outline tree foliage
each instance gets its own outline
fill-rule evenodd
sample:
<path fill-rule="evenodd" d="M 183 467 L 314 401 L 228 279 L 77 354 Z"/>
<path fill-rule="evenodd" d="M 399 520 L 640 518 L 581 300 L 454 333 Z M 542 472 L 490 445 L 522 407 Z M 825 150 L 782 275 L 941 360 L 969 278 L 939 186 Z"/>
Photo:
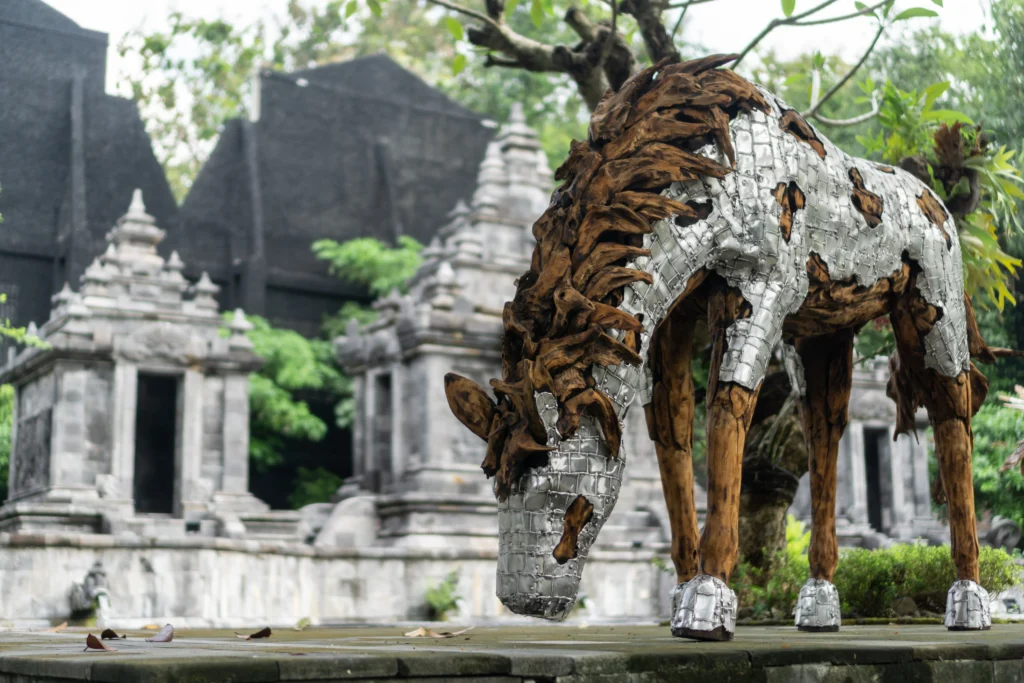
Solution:
<path fill-rule="evenodd" d="M 307 403 L 295 396 L 304 391 L 324 391 L 337 398 L 335 410 L 338 427 L 348 426 L 353 410 L 351 381 L 336 368 L 330 342 L 318 339 L 308 339 L 293 331 L 272 327 L 267 320 L 258 316 L 249 316 L 254 328 L 247 333 L 256 353 L 265 359 L 265 364 L 259 372 L 250 375 L 250 459 L 256 467 L 264 469 L 281 464 L 284 439 L 319 441 L 326 435 L 328 425 L 311 412 Z"/>

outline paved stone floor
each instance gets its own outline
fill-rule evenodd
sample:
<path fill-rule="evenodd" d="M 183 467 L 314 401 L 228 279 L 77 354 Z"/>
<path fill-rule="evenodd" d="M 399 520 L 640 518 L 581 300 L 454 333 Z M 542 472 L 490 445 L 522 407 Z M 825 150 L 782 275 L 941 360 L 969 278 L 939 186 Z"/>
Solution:
<path fill-rule="evenodd" d="M 88 630 L 68 629 L 58 633 L 0 632 L 0 681 L 14 683 L 71 681 L 220 683 L 224 682 L 333 681 L 500 682 L 646 683 L 655 681 L 780 683 L 797 682 L 859 683 L 863 681 L 990 683 L 1024 682 L 1024 625 L 998 625 L 986 633 L 950 633 L 938 625 L 851 626 L 832 634 L 800 634 L 791 627 L 740 627 L 733 642 L 713 644 L 671 638 L 666 627 L 646 626 L 537 626 L 480 627 L 448 639 L 404 637 L 410 626 L 291 630 L 276 630 L 267 640 L 243 641 L 226 631 L 178 630 L 171 644 L 146 643 L 152 632 L 128 632 L 128 640 L 108 641 L 118 652 L 83 651 Z M 434 626 L 435 630 L 459 630 L 459 625 Z"/>

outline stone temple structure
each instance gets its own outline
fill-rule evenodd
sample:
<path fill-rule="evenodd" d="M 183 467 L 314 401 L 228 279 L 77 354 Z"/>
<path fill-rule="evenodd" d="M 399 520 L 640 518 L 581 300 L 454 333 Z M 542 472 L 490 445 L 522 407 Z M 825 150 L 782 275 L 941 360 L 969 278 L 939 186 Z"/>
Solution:
<path fill-rule="evenodd" d="M 194 533 L 211 536 L 270 536 L 293 533 L 298 514 L 274 512 L 248 492 L 248 374 L 262 365 L 245 333 L 250 326 L 239 309 L 224 333 L 214 296 L 218 289 L 205 276 L 191 286 L 182 275 L 183 264 L 175 252 L 165 261 L 155 250 L 165 233 L 146 212 L 138 189 L 127 211 L 108 234 L 108 249 L 85 270 L 79 292 L 66 285 L 54 298 L 49 320 L 36 331 L 44 345 L 27 347 L 17 355 L 11 350 L 0 380 L 16 387 L 9 500 L 0 510 L 0 529 L 8 531 L 60 530 L 170 537 Z"/>

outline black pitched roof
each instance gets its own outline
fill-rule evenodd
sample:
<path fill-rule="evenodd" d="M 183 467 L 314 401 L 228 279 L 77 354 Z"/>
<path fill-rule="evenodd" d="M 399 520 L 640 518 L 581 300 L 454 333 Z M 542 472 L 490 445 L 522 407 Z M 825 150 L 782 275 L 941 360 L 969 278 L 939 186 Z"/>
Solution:
<path fill-rule="evenodd" d="M 104 94 L 107 35 L 84 29 L 38 0 L 0 0 L 0 167 L 0 211 L 5 221 L 0 226 L 0 286 L 19 293 L 18 300 L 4 311 L 17 324 L 46 320 L 50 293 L 66 279 L 75 285 L 87 264 L 105 248 L 105 234 L 128 207 L 134 187 L 142 188 L 149 209 L 163 227 L 174 228 L 177 207 L 133 101 Z"/>
<path fill-rule="evenodd" d="M 260 79 L 260 115 L 258 121 L 229 120 L 213 153 L 181 207 L 181 229 L 171 238 L 186 263 L 223 275 L 233 259 L 244 259 L 263 249 L 270 274 L 327 277 L 326 265 L 313 257 L 309 247 L 314 240 L 326 237 L 341 240 L 368 235 L 391 240 L 398 234 L 407 234 L 428 242 L 459 199 L 469 200 L 486 146 L 495 133 L 483 117 L 454 102 L 382 54 L 292 73 L 264 72 Z M 255 160 L 255 175 L 246 155 Z"/>

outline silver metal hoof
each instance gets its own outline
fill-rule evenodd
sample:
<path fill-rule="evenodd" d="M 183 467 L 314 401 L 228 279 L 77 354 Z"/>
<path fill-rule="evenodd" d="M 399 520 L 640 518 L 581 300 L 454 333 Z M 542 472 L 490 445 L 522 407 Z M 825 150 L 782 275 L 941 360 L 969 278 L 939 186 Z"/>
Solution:
<path fill-rule="evenodd" d="M 976 582 L 969 580 L 959 580 L 954 582 L 947 595 L 947 602 L 945 622 L 947 629 L 955 631 L 966 630 L 987 630 L 991 628 L 990 598 L 988 592 Z"/>
<path fill-rule="evenodd" d="M 737 595 L 720 579 L 707 575 L 700 574 L 688 582 L 676 587 L 673 596 L 673 615 L 671 621 L 671 631 L 674 636 L 700 640 L 719 641 L 731 640 L 734 636 L 737 605 Z"/>
<path fill-rule="evenodd" d="M 795 624 L 798 630 L 812 632 L 833 632 L 839 630 L 841 618 L 839 594 L 835 586 L 827 580 L 809 578 L 801 589 L 797 602 L 795 613 Z"/>

